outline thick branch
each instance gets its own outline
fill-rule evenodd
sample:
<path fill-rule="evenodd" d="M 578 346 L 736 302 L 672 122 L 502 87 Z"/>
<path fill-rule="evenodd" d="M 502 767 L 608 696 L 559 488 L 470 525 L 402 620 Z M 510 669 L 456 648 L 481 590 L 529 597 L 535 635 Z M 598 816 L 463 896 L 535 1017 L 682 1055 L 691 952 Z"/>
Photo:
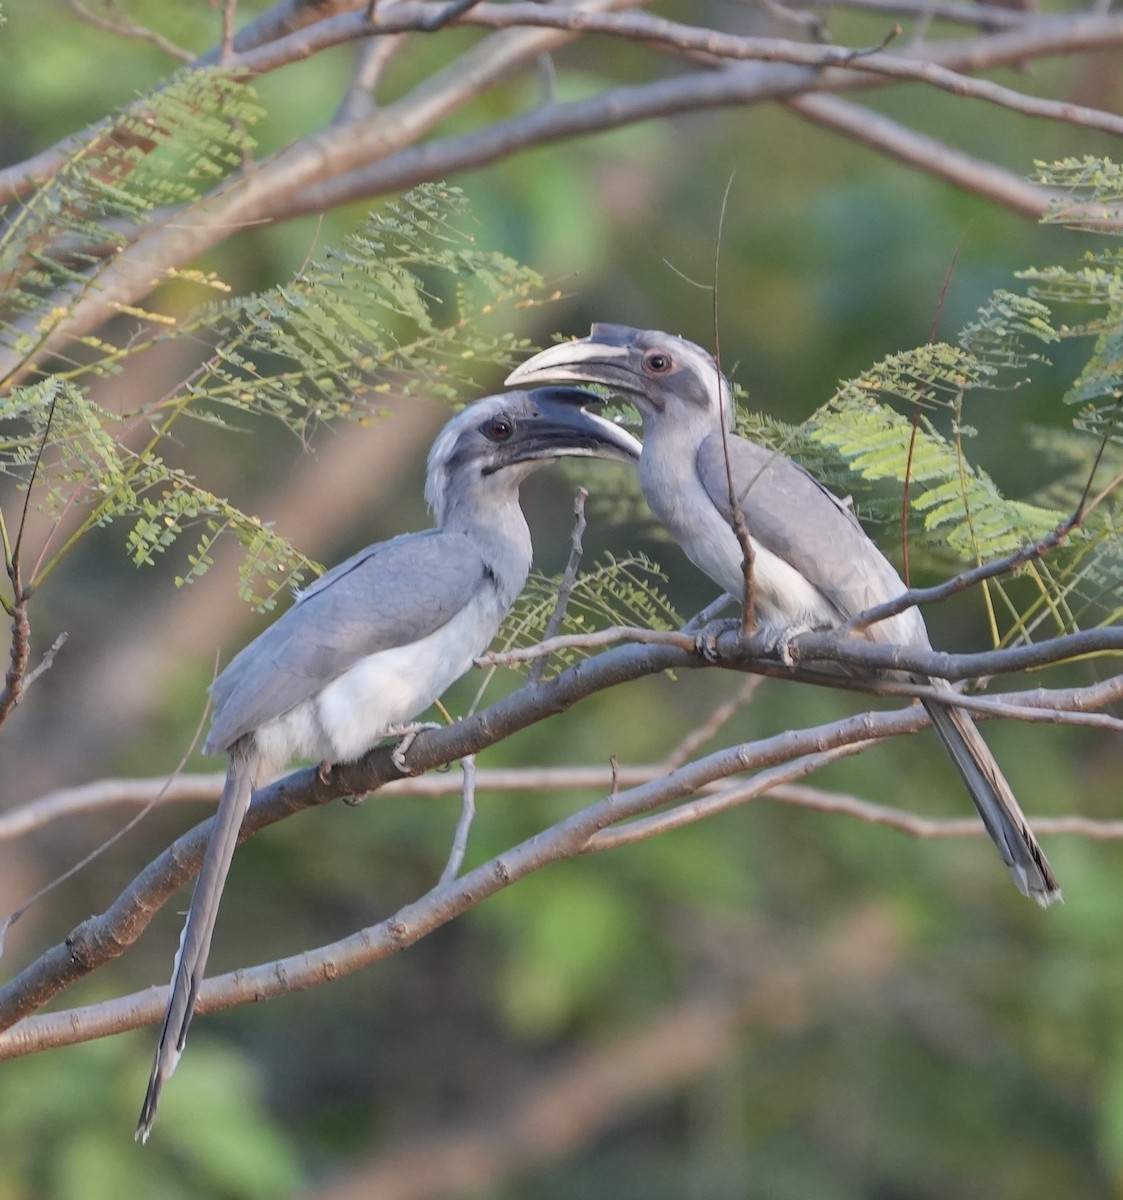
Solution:
<path fill-rule="evenodd" d="M 144 869 L 104 913 L 81 924 L 66 939 L 0 990 L 0 1029 L 42 1005 L 60 990 L 122 952 L 135 941 L 159 907 L 196 873 L 212 827 L 209 819 L 179 838 L 171 847 Z M 550 681 L 520 689 L 477 716 L 419 736 L 407 756 L 411 771 L 427 771 L 477 752 L 523 728 L 566 709 L 587 695 L 669 668 L 689 666 L 690 658 L 678 650 L 648 647 L 625 647 L 592 661 L 579 663 Z M 240 830 L 239 844 L 267 826 L 303 810 L 342 797 L 369 793 L 399 776 L 388 746 L 375 750 L 358 763 L 337 765 L 325 780 L 314 767 L 298 771 L 257 792 Z"/>
<path fill-rule="evenodd" d="M 912 708 L 897 712 L 865 713 L 819 727 L 791 732 L 716 752 L 646 784 L 610 795 L 449 883 L 442 884 L 387 919 L 335 943 L 262 966 L 247 968 L 205 982 L 199 993 L 198 1012 L 208 1012 L 316 986 L 396 953 L 490 896 L 551 863 L 591 850 L 590 839 L 602 829 L 686 797 L 717 779 L 845 745 L 913 732 L 927 723 L 922 709 Z M 60 991 L 127 948 L 173 888 L 169 877 L 193 872 L 211 826 L 208 821 L 183 837 L 145 869 L 104 915 L 90 919 L 0 991 L 0 1029 L 20 1025 L 0 1037 L 0 1058 L 136 1027 L 154 1021 L 163 1011 L 168 988 L 156 988 L 84 1009 L 37 1018 L 27 1017 Z M 257 795 L 247 820 L 258 810 L 255 828 L 261 828 L 261 808 L 289 787 L 290 808 L 303 807 L 305 789 L 325 786 L 314 769 L 295 774 Z M 378 751 L 363 762 L 389 758 L 389 751 Z M 435 741 L 456 729 L 426 735 Z"/>
<path fill-rule="evenodd" d="M 838 97 L 807 94 L 786 101 L 789 108 L 816 124 L 847 136 L 903 164 L 918 169 L 986 199 L 1031 220 L 1040 220 L 1064 197 L 1057 191 L 1033 184 L 1021 176 L 910 128 L 888 117 Z M 1121 222 L 1101 211 L 1100 228 L 1106 217 L 1114 228 Z"/>
<path fill-rule="evenodd" d="M 434 903 L 414 937 L 418 937 L 498 888 L 556 858 L 583 852 L 596 830 L 693 794 L 718 778 L 863 741 L 922 729 L 928 718 L 918 706 L 900 712 L 870 714 L 720 752 L 608 798 L 456 883 L 455 897 L 444 887 L 418 903 Z M 143 871 L 105 913 L 86 922 L 0 991 L 0 1027 L 6 1028 L 82 976 L 119 954 L 137 938 L 156 910 L 196 871 L 211 828 L 208 820 L 185 835 Z M 478 716 L 419 737 L 407 756 L 411 770 L 423 771 L 477 751 L 600 690 L 665 669 L 712 665 L 702 654 L 671 646 L 625 646 L 570 668 L 551 681 L 527 685 Z M 792 641 L 792 650 L 871 669 L 895 668 L 954 678 L 997 673 L 1013 660 L 1035 666 L 1086 651 L 1094 642 L 1123 650 L 1123 629 L 1089 631 L 1041 644 L 974 655 L 950 655 L 868 643 L 855 637 L 806 634 Z M 295 773 L 256 794 L 240 835 L 241 842 L 260 829 L 295 812 L 343 796 L 373 791 L 397 776 L 388 749 L 379 749 L 357 764 L 337 766 L 325 782 L 313 768 Z M 752 670 L 760 666 L 760 646 L 723 631 L 708 641 L 707 652 L 723 665 Z M 310 981 L 322 969 L 338 971 L 342 964 L 314 959 L 300 977 Z M 1107 701 L 1115 691 L 1098 686 L 1097 698 Z M 490 869 L 498 881 L 487 882 Z M 254 987 L 264 986 L 256 974 Z"/>
<path fill-rule="evenodd" d="M 30 650 L 30 627 L 26 610 L 27 597 L 17 580 L 17 591 L 10 611 L 11 627 L 9 650 L 9 664 L 5 676 L 3 688 L 0 692 L 0 726 L 4 723 L 19 703 L 25 686 Z"/>
<path fill-rule="evenodd" d="M 167 215 L 162 224 L 153 223 L 130 249 L 104 266 L 93 289 L 86 280 L 58 294 L 51 303 L 70 310 L 65 321 L 37 342 L 37 357 L 56 351 L 70 339 L 90 332 L 121 304 L 131 304 L 151 292 L 167 268 L 190 261 L 240 228 L 273 219 L 279 197 L 311 184 L 317 179 L 343 173 L 415 142 L 439 123 L 524 64 L 576 37 L 564 31 L 513 29 L 495 34 L 469 50 L 396 103 L 380 109 L 366 120 L 330 126 L 282 150 L 250 172 L 225 182 L 201 204 Z M 0 377 L 13 376 L 22 363 L 10 351 L 0 354 Z M 588 8 L 617 7 L 640 0 L 574 0 Z M 0 177 L 0 196 L 6 183 Z"/>
<path fill-rule="evenodd" d="M 547 106 L 526 117 L 500 123 L 479 133 L 421 149 L 415 145 L 433 126 L 512 71 L 577 35 L 568 29 L 514 29 L 489 37 L 406 97 L 366 120 L 330 127 L 286 149 L 251 174 L 223 185 L 202 208 L 172 215 L 106 268 L 95 292 L 78 302 L 45 350 L 96 327 L 115 304 L 133 304 L 147 294 L 164 269 L 192 259 L 239 226 L 326 207 L 504 157 L 524 147 L 686 111 L 789 98 L 801 92 L 871 86 L 875 81 L 868 70 L 822 70 L 773 62 L 700 72 L 613 91 L 587 101 Z M 936 43 L 918 57 L 918 72 L 928 65 L 961 71 L 974 71 L 1046 55 L 1116 45 L 1123 41 L 1123 16 L 1042 18 L 1018 29 L 971 41 Z M 584 10 L 616 7 L 628 0 L 585 0 Z M 65 309 L 74 298 L 59 294 L 56 305 Z M 479 5 L 469 17 L 487 16 L 488 5 Z M 25 163 L 14 171 L 16 181 L 29 169 Z M 1042 190 L 1043 206 L 1057 197 Z M 0 189 L 14 181 L 0 176 Z M 5 373 L 14 365 L 0 364 Z"/>
<path fill-rule="evenodd" d="M 407 188 L 425 180 L 450 177 L 460 171 L 488 165 L 530 148 L 661 117 L 720 107 L 743 106 L 825 91 L 884 86 L 868 76 L 836 71 L 826 74 L 785 64 L 750 65 L 681 76 L 613 90 L 585 100 L 546 104 L 530 113 L 498 122 L 478 131 L 407 148 L 343 174 L 325 178 L 281 196 L 274 217 L 299 215 Z M 1005 205 L 1017 212 L 1037 220 L 1066 196 L 1057 190 L 1031 184 L 1016 175 L 884 119 L 866 121 L 863 110 L 839 104 L 835 120 L 848 121 L 855 136 L 869 132 L 870 145 L 883 141 L 886 153 Z M 961 71 L 1004 65 L 1053 52 L 1066 53 L 1066 47 L 1011 33 L 993 36 L 978 48 L 972 43 L 941 43 L 927 49 L 921 59 Z M 1116 215 L 1078 205 L 1072 219 L 1110 228 L 1119 224 Z M 1123 42 L 1123 20 L 1116 18 L 1113 30 L 1101 29 L 1113 46 Z M 1075 46 L 1082 49 L 1086 30 L 1073 30 Z M 816 114 L 825 122 L 830 110 L 819 104 Z"/>

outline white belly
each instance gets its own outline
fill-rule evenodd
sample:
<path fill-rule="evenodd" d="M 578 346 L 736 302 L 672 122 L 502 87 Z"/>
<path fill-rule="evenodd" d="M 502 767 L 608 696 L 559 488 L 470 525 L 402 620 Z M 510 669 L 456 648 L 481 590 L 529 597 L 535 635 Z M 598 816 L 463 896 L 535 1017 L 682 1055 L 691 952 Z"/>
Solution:
<path fill-rule="evenodd" d="M 460 611 L 451 621 L 419 641 L 367 655 L 304 703 L 257 728 L 257 746 L 271 774 L 293 759 L 334 762 L 353 762 L 379 743 L 389 727 L 409 722 L 431 705 L 454 681 L 466 673 L 494 636 L 503 615 L 497 596 L 490 590 Z"/>

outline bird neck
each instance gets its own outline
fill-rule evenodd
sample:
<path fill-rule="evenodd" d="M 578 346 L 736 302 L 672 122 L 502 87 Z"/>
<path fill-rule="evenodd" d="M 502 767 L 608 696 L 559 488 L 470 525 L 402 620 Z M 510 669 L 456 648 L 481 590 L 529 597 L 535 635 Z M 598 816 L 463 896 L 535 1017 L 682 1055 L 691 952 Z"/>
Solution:
<path fill-rule="evenodd" d="M 458 486 L 447 490 L 437 525 L 443 530 L 466 533 L 477 543 L 491 565 L 513 576 L 521 573 L 524 580 L 531 564 L 532 548 L 530 531 L 519 502 L 518 481 L 505 477 L 509 472 L 498 472 L 493 475 L 458 482 Z"/>

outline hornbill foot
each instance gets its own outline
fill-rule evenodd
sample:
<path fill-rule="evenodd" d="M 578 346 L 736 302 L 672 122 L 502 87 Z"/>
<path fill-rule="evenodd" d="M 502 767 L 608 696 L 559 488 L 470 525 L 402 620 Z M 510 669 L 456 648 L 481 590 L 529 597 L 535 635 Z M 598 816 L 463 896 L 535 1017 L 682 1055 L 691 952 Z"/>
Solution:
<path fill-rule="evenodd" d="M 413 773 L 405 762 L 405 757 L 417 736 L 423 731 L 443 728 L 442 723 L 428 722 L 412 722 L 407 724 L 389 726 L 384 732 L 384 736 L 400 736 L 400 740 L 394 748 L 391 754 L 391 760 L 402 776 L 409 776 Z"/>
<path fill-rule="evenodd" d="M 720 659 L 717 644 L 718 638 L 724 633 L 740 631 L 741 623 L 739 619 L 722 619 L 711 622 L 695 637 L 695 650 L 704 660 L 712 664 L 717 664 Z"/>
<path fill-rule="evenodd" d="M 327 784 L 333 769 L 333 764 L 328 760 L 324 760 L 317 765 L 317 775 L 321 783 Z M 348 806 L 356 807 L 362 804 L 368 793 L 363 794 L 342 796 L 343 803 Z"/>
<path fill-rule="evenodd" d="M 765 630 L 766 640 L 766 653 L 773 654 L 787 669 L 795 669 L 798 655 L 793 652 L 791 644 L 794 639 L 802 634 L 814 631 L 814 626 L 800 622 L 784 627 L 771 627 Z"/>

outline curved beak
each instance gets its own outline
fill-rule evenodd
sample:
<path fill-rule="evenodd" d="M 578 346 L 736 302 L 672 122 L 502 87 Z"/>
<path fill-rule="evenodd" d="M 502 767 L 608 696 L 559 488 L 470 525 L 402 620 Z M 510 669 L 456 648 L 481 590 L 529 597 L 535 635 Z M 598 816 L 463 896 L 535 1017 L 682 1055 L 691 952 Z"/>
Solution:
<path fill-rule="evenodd" d="M 636 331 L 624 326 L 596 324 L 588 337 L 558 344 L 536 354 L 512 371 L 505 381 L 507 385 L 564 380 L 581 383 L 602 385 L 624 393 L 642 393 L 644 389 L 637 362 L 638 352 L 633 340 Z"/>
<path fill-rule="evenodd" d="M 513 462 L 526 462 L 568 456 L 607 458 L 635 464 L 642 451 L 642 444 L 623 428 L 588 410 L 587 406 L 604 403 L 600 396 L 579 389 L 564 387 L 537 388 L 526 393 L 532 413 L 522 425 L 518 442 L 509 444 Z"/>

